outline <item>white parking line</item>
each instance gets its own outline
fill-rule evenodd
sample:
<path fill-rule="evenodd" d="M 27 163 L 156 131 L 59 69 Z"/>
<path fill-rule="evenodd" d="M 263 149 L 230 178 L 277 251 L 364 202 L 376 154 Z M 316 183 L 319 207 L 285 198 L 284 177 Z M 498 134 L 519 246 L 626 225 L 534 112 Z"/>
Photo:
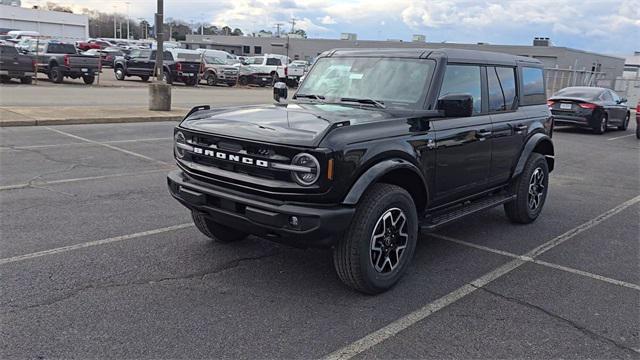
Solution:
<path fill-rule="evenodd" d="M 80 140 L 90 143 L 103 146 L 113 150 L 119 151 L 123 153 L 127 154 L 150 161 L 162 164 L 167 164 L 166 162 L 162 161 L 131 151 L 124 149 L 111 145 L 92 140 L 72 134 L 56 129 L 46 126 L 42 127 L 54 132 L 74 138 Z"/>
<path fill-rule="evenodd" d="M 475 244 L 443 235 L 437 234 L 429 234 L 429 236 L 469 247 L 505 256 L 530 262 L 540 265 L 575 274 L 616 285 L 625 287 L 640 291 L 640 285 L 635 284 L 599 275 L 565 266 L 515 254 L 505 251 L 484 246 Z"/>
<path fill-rule="evenodd" d="M 173 169 L 173 167 L 168 167 L 164 169 L 124 173 L 96 176 L 76 178 L 65 179 L 46 181 L 35 181 L 28 183 L 0 186 L 0 191 L 19 189 L 26 188 L 32 186 L 45 186 L 49 185 L 67 183 L 83 181 L 107 179 L 112 178 L 130 176 L 134 176 L 146 174 L 161 173 Z"/>
<path fill-rule="evenodd" d="M 613 140 L 615 140 L 628 137 L 635 136 L 635 134 L 627 134 L 629 135 L 625 135 L 611 138 L 607 139 L 608 141 Z"/>
<path fill-rule="evenodd" d="M 465 297 L 480 288 L 529 262 L 518 258 L 511 261 L 440 298 L 424 306 L 413 312 L 398 319 L 378 330 L 373 332 L 354 342 L 326 356 L 325 359 L 337 360 L 342 359 L 349 359 L 392 337 L 441 309 Z M 629 207 L 640 202 L 640 195 L 629 200 L 602 214 L 593 219 L 586 222 L 539 246 L 523 255 L 524 257 L 533 258 L 593 227 Z"/>
<path fill-rule="evenodd" d="M 118 236 L 100 240 L 93 241 L 67 246 L 41 251 L 17 256 L 0 259 L 0 265 L 11 263 L 19 262 L 40 257 L 67 252 L 84 248 L 101 245 L 148 236 L 169 232 L 194 226 L 193 222 L 176 225 L 132 234 Z"/>
<path fill-rule="evenodd" d="M 52 148 L 76 146 L 85 146 L 96 145 L 88 142 L 71 142 L 73 143 L 55 144 L 38 145 L 22 146 L 4 146 L 0 147 L 0 150 L 25 150 L 47 148 Z M 113 144 L 124 143 L 147 142 L 164 141 L 173 140 L 169 137 L 165 137 L 163 138 L 148 138 L 138 139 L 116 140 L 107 141 L 99 142 L 101 144 Z"/>

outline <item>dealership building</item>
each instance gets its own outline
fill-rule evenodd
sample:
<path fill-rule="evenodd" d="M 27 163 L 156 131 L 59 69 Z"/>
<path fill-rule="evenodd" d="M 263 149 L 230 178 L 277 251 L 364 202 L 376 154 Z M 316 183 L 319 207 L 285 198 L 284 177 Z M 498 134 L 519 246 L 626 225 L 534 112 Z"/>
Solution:
<path fill-rule="evenodd" d="M 44 37 L 70 42 L 87 39 L 89 35 L 89 16 L 55 11 L 49 11 L 6 5 L 0 5 L 0 27 L 5 32 L 12 30 L 33 31 L 37 31 Z"/>
<path fill-rule="evenodd" d="M 201 48 L 223 50 L 239 56 L 253 56 L 271 53 L 287 55 L 292 59 L 310 60 L 327 50 L 338 48 L 423 48 L 427 49 L 444 48 L 470 49 L 499 52 L 535 58 L 541 61 L 547 69 L 547 86 L 550 91 L 573 85 L 596 85 L 613 87 L 616 78 L 623 75 L 625 64 L 625 58 L 568 48 L 553 46 L 549 38 L 535 38 L 530 46 L 520 45 L 496 45 L 483 43 L 471 44 L 449 43 L 432 43 L 424 41 L 425 37 L 421 35 L 413 35 L 414 41 L 389 40 L 385 41 L 369 40 L 358 40 L 356 34 L 343 34 L 340 39 L 318 39 L 275 37 L 228 36 L 218 35 L 187 35 L 182 46 L 192 49 Z"/>

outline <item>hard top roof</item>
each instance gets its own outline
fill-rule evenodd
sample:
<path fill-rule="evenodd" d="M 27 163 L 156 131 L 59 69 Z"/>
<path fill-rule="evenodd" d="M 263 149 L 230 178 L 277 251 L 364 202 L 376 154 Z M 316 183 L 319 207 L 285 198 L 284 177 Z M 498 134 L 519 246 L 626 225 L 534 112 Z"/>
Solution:
<path fill-rule="evenodd" d="M 541 66 L 543 64 L 538 60 L 533 58 L 502 53 L 474 50 L 443 48 L 434 49 L 420 48 L 386 48 L 382 49 L 374 48 L 369 48 L 365 49 L 337 49 L 326 52 L 323 56 L 340 57 L 391 57 L 414 58 L 443 58 L 448 60 L 448 62 L 465 63 L 515 65 L 517 61 Z"/>

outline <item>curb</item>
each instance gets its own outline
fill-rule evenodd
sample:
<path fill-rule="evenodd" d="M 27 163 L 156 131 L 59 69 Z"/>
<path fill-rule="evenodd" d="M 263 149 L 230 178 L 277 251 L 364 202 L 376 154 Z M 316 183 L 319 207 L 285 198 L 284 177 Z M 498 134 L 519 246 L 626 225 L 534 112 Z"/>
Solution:
<path fill-rule="evenodd" d="M 58 119 L 14 119 L 0 120 L 0 127 L 36 126 L 55 125 L 88 124 L 124 123 L 150 122 L 169 121 L 174 121 L 176 122 L 182 120 L 183 115 L 166 115 L 164 116 L 155 116 L 137 117 L 133 116 L 123 117 L 101 118 L 80 118 Z"/>

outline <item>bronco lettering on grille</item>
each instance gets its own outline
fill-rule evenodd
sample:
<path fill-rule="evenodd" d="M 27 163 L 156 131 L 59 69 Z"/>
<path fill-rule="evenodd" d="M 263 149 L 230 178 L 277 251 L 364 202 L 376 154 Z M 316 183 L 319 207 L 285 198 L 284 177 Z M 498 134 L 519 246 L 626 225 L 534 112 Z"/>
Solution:
<path fill-rule="evenodd" d="M 255 159 L 250 157 L 246 157 L 241 155 L 233 154 L 228 153 L 216 150 L 209 149 L 205 149 L 194 147 L 193 150 L 194 153 L 215 158 L 218 159 L 250 165 L 267 168 L 269 167 L 269 162 L 264 160 Z"/>

